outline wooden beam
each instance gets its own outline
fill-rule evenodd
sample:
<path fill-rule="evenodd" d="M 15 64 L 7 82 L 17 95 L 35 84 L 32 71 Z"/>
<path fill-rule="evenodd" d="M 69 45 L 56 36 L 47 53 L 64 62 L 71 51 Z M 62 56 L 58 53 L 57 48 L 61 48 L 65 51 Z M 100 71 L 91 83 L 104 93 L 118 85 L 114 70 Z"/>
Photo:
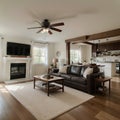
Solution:
<path fill-rule="evenodd" d="M 69 64 L 70 64 L 70 42 L 67 42 L 66 45 L 66 63 Z"/>
<path fill-rule="evenodd" d="M 86 36 L 83 36 L 70 39 L 64 41 L 67 43 L 68 42 L 75 42 L 86 41 L 88 38 L 87 34 Z"/>
<path fill-rule="evenodd" d="M 94 45 L 96 43 L 84 42 L 83 43 L 90 45 Z M 81 43 L 81 42 L 74 42 L 71 44 L 76 44 Z"/>
<path fill-rule="evenodd" d="M 85 42 L 93 40 L 101 39 L 106 38 L 118 36 L 120 36 L 120 28 L 118 29 L 112 30 L 104 32 L 94 34 L 81 36 L 81 37 L 72 38 L 72 39 L 65 40 L 66 44 L 68 42 Z"/>
<path fill-rule="evenodd" d="M 119 45 L 120 41 L 120 40 L 117 40 L 113 41 L 109 41 L 101 43 L 99 44 L 105 44 L 114 43 L 118 43 Z"/>
<path fill-rule="evenodd" d="M 86 42 L 82 42 L 89 45 L 95 45 L 95 43 Z"/>
<path fill-rule="evenodd" d="M 89 34 L 88 41 L 93 40 L 102 39 L 111 37 L 120 36 L 120 29 L 116 29 L 114 30 L 108 31 L 95 34 L 90 35 Z"/>

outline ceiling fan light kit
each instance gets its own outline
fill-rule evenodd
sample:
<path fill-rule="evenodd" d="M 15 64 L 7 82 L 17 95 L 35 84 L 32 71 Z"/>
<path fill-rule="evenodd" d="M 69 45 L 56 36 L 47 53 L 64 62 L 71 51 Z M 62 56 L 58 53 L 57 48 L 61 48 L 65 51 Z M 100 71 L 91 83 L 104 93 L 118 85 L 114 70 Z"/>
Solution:
<path fill-rule="evenodd" d="M 63 31 L 57 28 L 54 27 L 62 26 L 65 24 L 63 22 L 51 24 L 48 19 L 44 19 L 42 23 L 39 22 L 41 26 L 37 27 L 31 27 L 27 29 L 37 29 L 42 28 L 40 30 L 35 33 L 41 33 L 39 32 L 44 33 L 46 32 L 50 34 L 50 35 L 53 34 L 51 30 L 58 31 L 56 32 L 61 32 Z"/>

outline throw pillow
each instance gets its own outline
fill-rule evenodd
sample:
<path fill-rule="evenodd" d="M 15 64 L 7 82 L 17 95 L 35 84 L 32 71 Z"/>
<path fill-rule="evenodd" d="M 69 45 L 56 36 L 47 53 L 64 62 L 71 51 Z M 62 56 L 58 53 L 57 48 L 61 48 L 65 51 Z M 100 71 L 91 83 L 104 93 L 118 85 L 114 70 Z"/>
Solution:
<path fill-rule="evenodd" d="M 62 73 L 67 73 L 67 67 L 69 66 L 64 66 L 60 68 L 59 72 Z"/>
<path fill-rule="evenodd" d="M 81 71 L 80 76 L 83 76 L 83 74 L 85 70 L 88 66 L 84 65 L 85 66 L 81 66 Z"/>
<path fill-rule="evenodd" d="M 92 73 L 93 73 L 93 68 L 87 67 L 89 68 L 86 68 L 83 74 L 83 75 L 86 79 L 87 75 L 88 75 Z"/>

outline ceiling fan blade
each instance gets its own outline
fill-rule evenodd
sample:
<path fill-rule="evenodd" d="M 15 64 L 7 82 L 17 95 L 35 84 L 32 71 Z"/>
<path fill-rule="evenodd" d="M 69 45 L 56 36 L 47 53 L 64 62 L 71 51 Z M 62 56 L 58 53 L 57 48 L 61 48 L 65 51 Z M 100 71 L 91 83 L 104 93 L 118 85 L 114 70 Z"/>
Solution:
<path fill-rule="evenodd" d="M 50 27 L 50 29 L 60 32 L 63 30 L 61 30 L 56 28 Z"/>
<path fill-rule="evenodd" d="M 41 25 L 43 25 L 38 21 L 36 19 L 35 23 L 36 22 Z"/>
<path fill-rule="evenodd" d="M 35 33 L 39 33 L 44 29 L 40 29 L 40 30 Z"/>
<path fill-rule="evenodd" d="M 55 26 L 63 26 L 65 24 L 63 22 L 59 23 L 52 24 L 50 25 L 54 27 Z"/>
<path fill-rule="evenodd" d="M 41 28 L 43 27 L 31 27 L 29 28 L 26 29 L 32 29 Z"/>
<path fill-rule="evenodd" d="M 48 33 L 50 34 L 54 34 L 49 30 Z"/>

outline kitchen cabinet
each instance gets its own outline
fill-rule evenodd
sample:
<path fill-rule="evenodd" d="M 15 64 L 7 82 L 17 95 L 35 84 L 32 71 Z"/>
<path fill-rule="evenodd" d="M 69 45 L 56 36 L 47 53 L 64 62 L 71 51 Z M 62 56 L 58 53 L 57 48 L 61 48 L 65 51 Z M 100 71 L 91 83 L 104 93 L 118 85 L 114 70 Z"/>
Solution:
<path fill-rule="evenodd" d="M 114 62 L 107 62 L 109 63 L 105 62 L 97 62 L 96 64 L 101 66 L 105 66 L 101 69 L 104 73 L 106 77 L 107 76 L 112 77 L 116 75 L 116 63 Z"/>

